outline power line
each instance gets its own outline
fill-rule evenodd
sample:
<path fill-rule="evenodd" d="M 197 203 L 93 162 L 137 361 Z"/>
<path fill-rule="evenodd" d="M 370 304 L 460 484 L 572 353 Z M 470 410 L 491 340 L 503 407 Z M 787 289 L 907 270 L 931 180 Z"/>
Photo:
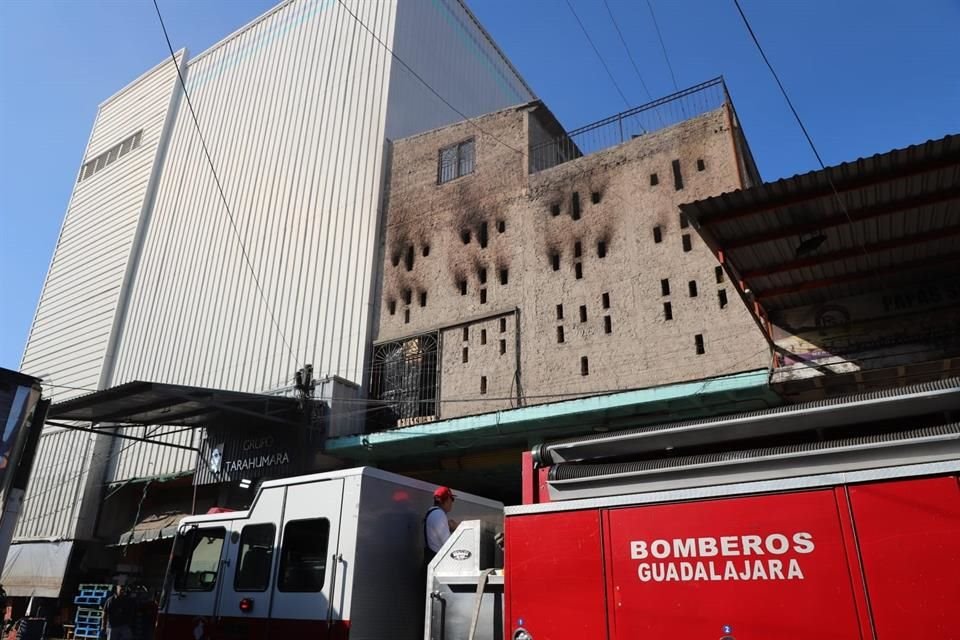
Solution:
<path fill-rule="evenodd" d="M 647 0 L 647 4 L 661 47 L 664 57 L 674 85 L 675 91 L 679 91 L 678 85 L 665 45 L 654 11 L 651 0 Z"/>
<path fill-rule="evenodd" d="M 616 81 L 611 71 L 586 29 L 573 7 L 570 0 L 565 0 L 569 9 L 596 55 L 605 70 L 616 90 L 628 108 L 630 107 L 630 103 Z"/>
<path fill-rule="evenodd" d="M 618 36 L 626 51 L 629 59 L 642 86 L 649 99 L 652 100 L 653 98 L 651 93 L 647 87 L 639 70 L 638 66 L 624 37 L 620 29 L 616 19 L 607 1 L 608 0 L 603 0 L 604 5 L 616 31 Z"/>
<path fill-rule="evenodd" d="M 152 0 L 167 44 L 170 55 L 177 72 L 178 78 L 200 141 L 203 152 L 211 171 L 216 187 L 245 262 L 253 278 L 257 290 L 274 326 L 294 361 L 295 365 L 299 368 L 299 360 L 281 328 L 276 316 L 266 296 L 248 253 L 244 245 L 215 166 L 202 132 L 196 112 L 189 94 L 160 10 L 157 0 Z"/>
<path fill-rule="evenodd" d="M 747 18 L 738 0 L 733 0 L 745 26 L 764 62 L 774 78 L 778 87 L 809 145 L 832 191 L 838 206 L 844 214 L 851 226 L 854 222 L 829 173 L 811 137 L 802 121 L 777 73 L 769 60 Z M 870 255 L 862 239 L 858 243 L 865 256 L 869 259 Z"/>
<path fill-rule="evenodd" d="M 352 11 L 348 8 L 342 0 L 337 0 L 338 4 L 350 15 L 353 20 L 369 34 L 372 38 L 436 97 L 454 112 L 482 133 L 492 138 L 504 146 L 518 154 L 525 156 L 524 152 L 512 146 L 496 136 L 486 131 L 471 118 L 458 109 L 437 91 L 421 76 L 401 58 L 373 31 Z"/>

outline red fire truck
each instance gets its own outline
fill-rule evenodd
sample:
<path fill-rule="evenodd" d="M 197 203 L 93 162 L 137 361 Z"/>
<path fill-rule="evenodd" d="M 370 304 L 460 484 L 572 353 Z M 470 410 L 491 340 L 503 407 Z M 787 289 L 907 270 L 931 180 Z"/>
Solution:
<path fill-rule="evenodd" d="M 425 592 L 421 570 L 422 520 L 432 487 L 375 470 L 363 469 L 265 483 L 250 512 L 185 519 L 178 541 L 172 588 L 161 617 L 159 639 L 310 638 L 465 640 L 655 640 L 960 639 L 960 425 L 950 419 L 960 406 L 960 380 L 894 393 L 819 402 L 782 409 L 656 426 L 544 445 L 523 456 L 524 504 L 501 511 L 496 503 L 462 495 L 453 515 L 465 521 L 430 564 Z M 503 515 L 504 554 L 492 545 Z"/>

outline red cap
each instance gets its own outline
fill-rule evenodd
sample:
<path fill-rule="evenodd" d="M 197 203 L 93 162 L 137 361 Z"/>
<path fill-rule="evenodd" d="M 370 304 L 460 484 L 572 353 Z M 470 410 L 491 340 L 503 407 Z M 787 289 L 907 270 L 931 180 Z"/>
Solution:
<path fill-rule="evenodd" d="M 437 488 L 434 492 L 434 496 L 435 500 L 441 501 L 449 498 L 453 500 L 454 496 L 450 488 L 443 486 Z"/>

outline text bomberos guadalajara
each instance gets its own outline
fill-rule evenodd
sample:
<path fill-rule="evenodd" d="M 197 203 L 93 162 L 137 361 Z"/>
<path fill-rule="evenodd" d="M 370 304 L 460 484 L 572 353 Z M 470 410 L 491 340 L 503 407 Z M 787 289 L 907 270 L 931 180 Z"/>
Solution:
<path fill-rule="evenodd" d="M 815 548 L 812 533 L 796 532 L 789 536 L 785 534 L 752 535 L 644 540 L 630 541 L 630 555 L 633 560 L 641 560 L 636 571 L 641 582 L 732 581 L 759 580 L 804 580 L 799 558 L 786 556 L 811 554 Z"/>

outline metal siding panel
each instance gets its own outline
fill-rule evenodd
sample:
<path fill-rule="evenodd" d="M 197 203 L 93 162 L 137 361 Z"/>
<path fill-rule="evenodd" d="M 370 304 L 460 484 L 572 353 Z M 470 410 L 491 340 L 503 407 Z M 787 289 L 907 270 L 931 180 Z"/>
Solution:
<path fill-rule="evenodd" d="M 318 373 L 358 379 L 362 374 L 367 332 L 375 222 L 381 182 L 381 160 L 390 58 L 339 5 L 328 0 L 306 0 L 285 5 L 189 63 L 188 88 L 240 234 L 273 311 L 297 357 L 296 362 L 284 346 L 248 270 L 217 193 L 184 101 L 176 120 L 131 296 L 130 311 L 120 340 L 115 383 L 141 379 L 254 391 L 273 388 L 291 379 L 297 364 L 312 362 Z M 393 20 L 393 4 L 371 3 L 360 16 L 388 42 Z"/>

